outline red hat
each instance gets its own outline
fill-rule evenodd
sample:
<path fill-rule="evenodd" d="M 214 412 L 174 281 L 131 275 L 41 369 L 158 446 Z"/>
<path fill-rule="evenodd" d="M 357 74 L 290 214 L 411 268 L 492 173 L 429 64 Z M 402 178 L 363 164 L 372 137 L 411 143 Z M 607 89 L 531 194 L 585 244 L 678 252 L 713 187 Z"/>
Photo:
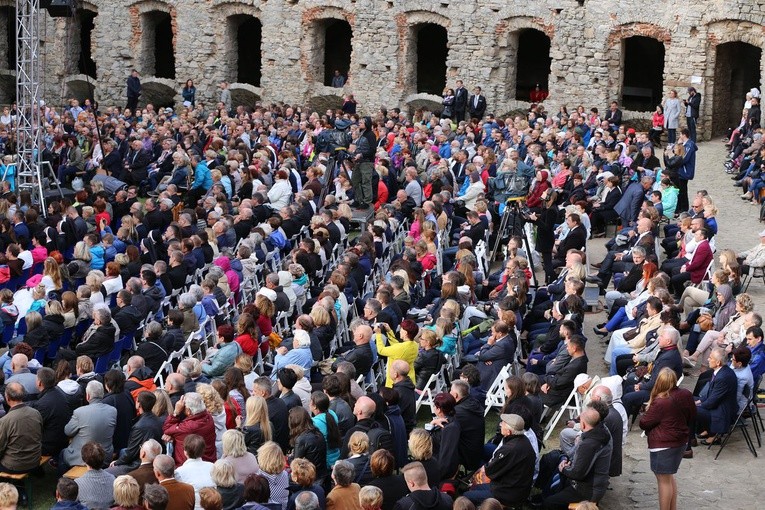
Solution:
<path fill-rule="evenodd" d="M 627 130 L 627 134 L 635 134 L 636 132 L 634 128 L 630 128 Z"/>

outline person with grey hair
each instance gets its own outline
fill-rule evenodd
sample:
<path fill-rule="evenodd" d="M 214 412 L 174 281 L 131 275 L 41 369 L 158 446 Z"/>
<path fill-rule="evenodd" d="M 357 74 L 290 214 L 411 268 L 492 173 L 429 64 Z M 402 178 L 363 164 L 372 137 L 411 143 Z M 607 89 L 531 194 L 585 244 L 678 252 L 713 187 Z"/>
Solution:
<path fill-rule="evenodd" d="M 199 330 L 200 325 L 199 320 L 195 311 L 194 308 L 197 302 L 195 297 L 189 293 L 182 293 L 178 299 L 178 308 L 183 312 L 184 318 L 181 329 L 186 336 Z"/>
<path fill-rule="evenodd" d="M 500 431 L 503 438 L 490 459 L 484 466 L 486 476 L 492 481 L 488 484 L 475 485 L 463 495 L 477 505 L 490 497 L 497 499 L 504 507 L 513 507 L 522 506 L 529 496 L 532 486 L 536 463 L 536 453 L 529 440 L 524 433 L 525 423 L 521 416 L 514 414 L 501 414 L 500 419 Z"/>
<path fill-rule="evenodd" d="M 10 382 L 5 389 L 5 399 L 9 407 L 8 413 L 0 419 L 0 470 L 7 472 L 27 472 L 39 467 L 43 437 L 43 418 L 38 410 L 24 404 L 27 395 L 22 384 L 18 382 Z"/>
<path fill-rule="evenodd" d="M 319 510 L 319 500 L 317 494 L 311 491 L 307 490 L 299 493 L 295 500 L 295 506 L 296 510 Z"/>
<path fill-rule="evenodd" d="M 177 465 L 181 465 L 187 460 L 184 444 L 186 437 L 193 434 L 199 435 L 205 441 L 205 447 L 202 456 L 202 460 L 208 462 L 214 462 L 217 458 L 215 425 L 212 417 L 207 410 L 205 403 L 200 394 L 195 392 L 189 392 L 179 399 L 175 406 L 174 411 L 166 420 L 163 427 L 163 440 L 173 443 L 173 457 Z"/>
<path fill-rule="evenodd" d="M 627 273 L 622 274 L 623 277 L 617 282 L 616 275 L 614 278 L 615 286 L 615 290 L 607 291 L 605 296 L 606 302 L 606 309 L 610 311 L 616 299 L 625 299 L 629 301 L 633 297 L 629 294 L 636 290 L 643 277 L 643 266 L 646 260 L 646 249 L 642 246 L 635 246 L 632 250 L 632 258 L 633 264 Z M 648 282 L 644 281 L 641 290 L 641 292 Z"/>
<path fill-rule="evenodd" d="M 276 349 L 276 355 L 274 358 L 274 367 L 272 373 L 272 379 L 276 380 L 276 375 L 279 369 L 291 364 L 295 364 L 300 366 L 304 369 L 305 373 L 309 374 L 314 361 L 311 349 L 311 340 L 310 335 L 306 331 L 299 329 L 295 329 L 292 345 L 292 349 L 290 351 L 284 344 Z"/>
<path fill-rule="evenodd" d="M 61 348 L 58 353 L 54 365 L 61 360 L 65 360 L 71 362 L 75 361 L 78 356 L 85 355 L 89 357 L 95 363 L 99 357 L 111 353 L 118 335 L 118 329 L 111 316 L 109 309 L 104 306 L 99 306 L 93 310 L 93 322 L 83 335 L 82 341 L 75 346 L 74 350 Z"/>
<path fill-rule="evenodd" d="M 86 387 L 86 398 L 88 405 L 76 409 L 64 429 L 64 433 L 72 439 L 68 447 L 63 450 L 59 458 L 59 471 L 62 475 L 72 466 L 84 464 L 81 455 L 82 446 L 90 442 L 96 442 L 103 447 L 106 458 L 111 459 L 113 454 L 113 440 L 117 419 L 117 409 L 102 402 L 104 395 L 104 386 L 100 381 L 91 380 Z"/>
<path fill-rule="evenodd" d="M 144 365 L 149 369 L 152 375 L 157 374 L 163 363 L 168 359 L 170 352 L 167 351 L 165 346 L 162 341 L 163 329 L 161 323 L 154 321 L 150 321 L 144 328 L 144 342 L 137 338 L 138 346 L 135 354 L 144 360 Z"/>
<path fill-rule="evenodd" d="M 210 379 L 202 373 L 202 363 L 197 358 L 187 358 L 180 362 L 177 372 L 186 379 L 183 388 L 185 393 L 190 393 L 195 392 L 197 383 L 210 383 Z"/>
<path fill-rule="evenodd" d="M 331 477 L 335 484 L 334 488 L 326 495 L 326 504 L 328 509 L 335 508 L 358 508 L 360 486 L 356 483 L 354 483 L 355 473 L 354 465 L 346 460 L 341 460 L 336 462 L 332 470 Z"/>
<path fill-rule="evenodd" d="M 167 489 L 158 483 L 150 483 L 143 486 L 143 506 L 148 510 L 166 510 L 169 503 L 169 493 Z"/>
<path fill-rule="evenodd" d="M 162 446 L 156 439 L 147 439 L 141 446 L 139 453 L 140 465 L 126 474 L 133 477 L 138 483 L 141 490 L 143 490 L 146 484 L 156 483 L 157 480 L 154 474 L 153 463 L 156 457 L 162 453 Z"/>
<path fill-rule="evenodd" d="M 195 506 L 195 491 L 192 485 L 176 480 L 174 476 L 175 472 L 175 462 L 172 457 L 163 454 L 156 457 L 153 462 L 154 475 L 160 486 L 166 490 L 169 495 L 169 499 L 173 501 L 173 509 L 182 510 L 192 510 Z M 144 490 L 149 490 L 148 484 Z"/>

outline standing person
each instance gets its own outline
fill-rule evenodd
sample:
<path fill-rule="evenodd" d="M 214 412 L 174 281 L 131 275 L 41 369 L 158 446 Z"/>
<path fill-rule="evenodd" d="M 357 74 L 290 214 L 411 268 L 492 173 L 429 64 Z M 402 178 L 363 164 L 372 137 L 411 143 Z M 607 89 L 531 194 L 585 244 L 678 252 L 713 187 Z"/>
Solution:
<path fill-rule="evenodd" d="M 135 114 L 138 104 L 138 100 L 142 92 L 142 88 L 138 71 L 134 68 L 127 80 L 127 102 L 126 109 L 128 109 Z"/>
<path fill-rule="evenodd" d="M 689 435 L 697 412 L 692 393 L 684 388 L 677 387 L 677 376 L 672 369 L 666 367 L 661 370 L 653 387 L 646 411 L 640 419 L 639 425 L 647 434 L 651 469 L 657 477 L 659 506 L 660 510 L 673 510 L 677 508 L 677 484 L 674 476 L 686 451 L 690 452 L 689 459 L 693 455 L 692 450 L 688 449 Z"/>
<path fill-rule="evenodd" d="M 473 95 L 470 96 L 468 104 L 468 111 L 471 118 L 482 120 L 484 116 L 487 107 L 486 98 L 482 94 L 482 87 L 476 86 L 473 91 Z"/>
<path fill-rule="evenodd" d="M 679 126 L 679 118 L 681 110 L 681 106 L 680 101 L 675 90 L 670 90 L 668 96 L 663 105 L 664 109 L 664 126 L 667 131 L 667 136 L 668 144 L 674 144 L 676 141 L 676 132 Z"/>
<path fill-rule="evenodd" d="M 189 107 L 195 107 L 195 100 L 196 88 L 193 83 L 193 80 L 189 79 L 182 90 L 182 95 L 184 102 L 183 101 L 184 106 Z"/>
<path fill-rule="evenodd" d="M 340 70 L 335 69 L 334 74 L 331 84 L 333 88 L 342 88 L 345 84 L 345 77 L 341 74 Z"/>
<path fill-rule="evenodd" d="M 229 83 L 223 80 L 220 84 L 221 91 L 220 96 L 220 101 L 224 106 L 227 112 L 230 112 L 232 107 L 232 100 L 231 93 L 229 89 Z"/>
<path fill-rule="evenodd" d="M 454 115 L 455 92 L 452 88 L 446 88 L 442 96 L 443 97 L 442 101 L 443 109 L 441 113 L 440 118 L 452 119 Z"/>
<path fill-rule="evenodd" d="M 468 92 L 464 85 L 462 80 L 456 80 L 456 87 L 454 95 L 454 120 L 458 123 L 465 120 L 465 115 L 468 99 Z"/>
<path fill-rule="evenodd" d="M 355 154 L 354 159 L 356 166 L 352 175 L 352 183 L 354 192 L 355 200 L 351 205 L 355 208 L 362 209 L 368 209 L 373 202 L 372 185 L 372 178 L 375 171 L 373 162 L 375 155 L 375 150 L 377 143 L 372 128 L 372 123 L 371 118 L 367 116 L 359 120 L 359 129 L 360 133 L 358 138 L 355 142 Z"/>
<path fill-rule="evenodd" d="M 694 87 L 688 87 L 688 99 L 683 101 L 686 110 L 685 115 L 686 117 L 688 130 L 690 134 L 689 137 L 693 142 L 696 142 L 697 138 L 696 126 L 700 108 L 701 96 Z"/>
<path fill-rule="evenodd" d="M 685 151 L 685 155 L 683 159 L 683 164 L 678 170 L 678 186 L 679 190 L 678 199 L 676 210 L 681 211 L 685 211 L 689 209 L 688 181 L 693 180 L 695 175 L 696 153 L 698 148 L 695 142 L 691 137 L 691 131 L 687 128 L 682 128 L 680 135 L 680 142 L 684 147 Z"/>

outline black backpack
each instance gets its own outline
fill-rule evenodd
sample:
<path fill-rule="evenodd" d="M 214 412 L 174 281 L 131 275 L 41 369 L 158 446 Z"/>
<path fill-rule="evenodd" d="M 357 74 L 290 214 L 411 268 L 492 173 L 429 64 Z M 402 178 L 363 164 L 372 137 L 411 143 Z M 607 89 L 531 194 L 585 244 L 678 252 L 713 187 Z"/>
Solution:
<path fill-rule="evenodd" d="M 375 427 L 370 429 L 367 433 L 369 440 L 369 449 L 368 453 L 370 457 L 377 449 L 383 449 L 392 452 L 394 444 L 392 436 L 388 430 L 386 430 L 378 425 Z"/>

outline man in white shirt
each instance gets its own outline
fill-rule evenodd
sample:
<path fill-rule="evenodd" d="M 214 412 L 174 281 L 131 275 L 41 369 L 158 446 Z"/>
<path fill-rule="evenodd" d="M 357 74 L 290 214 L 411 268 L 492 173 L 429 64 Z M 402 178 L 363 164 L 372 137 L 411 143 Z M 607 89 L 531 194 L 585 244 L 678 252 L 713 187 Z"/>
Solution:
<path fill-rule="evenodd" d="M 211 474 L 213 463 L 201 460 L 205 449 L 205 442 L 203 438 L 196 434 L 190 434 L 184 440 L 183 444 L 187 459 L 182 466 L 178 467 L 175 472 L 175 480 L 193 485 L 195 496 L 195 510 L 201 510 L 199 492 L 203 487 L 215 487 Z"/>

